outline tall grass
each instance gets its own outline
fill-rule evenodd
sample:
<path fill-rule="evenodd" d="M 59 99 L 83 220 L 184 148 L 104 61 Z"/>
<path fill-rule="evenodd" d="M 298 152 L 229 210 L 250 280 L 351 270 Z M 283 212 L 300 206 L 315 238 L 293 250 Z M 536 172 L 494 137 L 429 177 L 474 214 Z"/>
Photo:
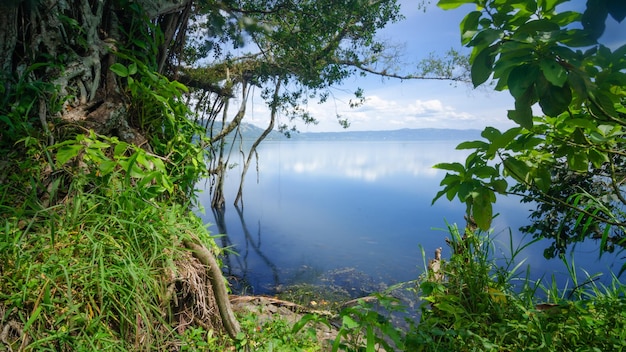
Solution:
<path fill-rule="evenodd" d="M 151 350 L 166 349 L 176 334 L 170 324 L 171 286 L 177 270 L 175 263 L 176 258 L 186 258 L 187 253 L 179 244 L 191 234 L 205 236 L 204 241 L 212 242 L 206 230 L 195 216 L 180 206 L 149 203 L 120 194 L 117 198 L 104 197 L 88 193 L 79 193 L 65 203 L 32 213 L 29 219 L 7 217 L 0 231 L 0 319 L 7 332 L 2 340 L 14 350 L 26 347 L 33 350 L 65 351 L 98 350 Z"/>
<path fill-rule="evenodd" d="M 516 257 L 530 243 L 515 249 L 510 241 L 511 257 L 502 262 L 495 258 L 493 240 L 489 233 L 467 231 L 462 234 L 456 226 L 450 226 L 450 243 L 453 253 L 441 266 L 445 278 L 439 281 L 424 276 L 421 281 L 420 290 L 426 303 L 422 307 L 422 320 L 408 332 L 406 338 L 407 351 L 525 351 L 529 350 L 558 351 L 586 350 L 593 351 L 626 350 L 626 287 L 613 275 L 611 285 L 596 284 L 595 276 L 589 275 L 581 280 L 577 277 L 574 262 L 567 263 L 572 283 L 571 287 L 558 287 L 554 278 L 546 282 L 532 280 L 520 270 L 522 262 L 518 262 Z"/>

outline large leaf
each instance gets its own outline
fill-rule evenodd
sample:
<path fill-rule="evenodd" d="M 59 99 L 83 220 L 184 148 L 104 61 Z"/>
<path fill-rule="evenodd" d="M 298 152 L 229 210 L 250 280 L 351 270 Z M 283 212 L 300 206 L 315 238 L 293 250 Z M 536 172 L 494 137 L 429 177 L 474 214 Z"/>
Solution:
<path fill-rule="evenodd" d="M 486 139 L 490 141 L 492 143 L 502 136 L 502 133 L 497 129 L 493 127 L 489 126 L 488 126 L 481 132 L 481 136 Z"/>
<path fill-rule="evenodd" d="M 566 84 L 562 87 L 560 87 L 549 84 L 546 86 L 542 86 L 542 90 L 539 94 L 539 103 L 544 113 L 548 116 L 557 116 L 567 110 L 572 100 L 572 95 L 571 90 L 568 84 Z"/>
<path fill-rule="evenodd" d="M 65 145 L 59 148 L 56 155 L 56 159 L 57 165 L 61 166 L 71 159 L 77 156 L 79 152 L 83 149 L 83 146 L 79 144 L 68 144 L 70 145 Z"/>
<path fill-rule="evenodd" d="M 598 39 L 603 34 L 606 27 L 605 21 L 608 14 L 608 10 L 606 6 L 606 0 L 588 0 L 586 9 L 582 16 L 581 22 L 586 33 L 593 39 Z M 617 2 L 622 0 L 611 0 Z"/>
<path fill-rule="evenodd" d="M 542 71 L 545 78 L 552 84 L 561 88 L 567 80 L 568 76 L 567 71 L 557 62 L 553 60 L 545 59 L 540 62 L 540 67 Z"/>
<path fill-rule="evenodd" d="M 460 174 L 462 174 L 466 171 L 463 165 L 457 162 L 453 162 L 455 163 L 439 163 L 433 166 L 433 168 L 444 170 L 454 171 Z"/>
<path fill-rule="evenodd" d="M 507 116 L 508 118 L 517 123 L 521 126 L 529 130 L 533 128 L 533 116 L 531 106 L 527 105 L 516 104 L 516 110 L 509 110 Z"/>
<path fill-rule="evenodd" d="M 478 28 L 479 20 L 483 12 L 477 11 L 473 11 L 468 13 L 462 21 L 460 25 L 461 33 L 461 41 L 464 46 L 469 43 L 477 32 Z"/>
<path fill-rule="evenodd" d="M 482 188 L 474 198 L 473 200 L 472 215 L 476 223 L 480 229 L 486 231 L 490 228 L 493 216 L 493 212 L 491 199 L 492 199 L 490 190 L 486 188 Z"/>
<path fill-rule="evenodd" d="M 490 183 L 491 187 L 497 192 L 504 195 L 508 187 L 508 184 L 506 180 L 504 179 L 497 179 L 499 180 L 495 180 Z"/>
<path fill-rule="evenodd" d="M 549 20 L 545 19 L 539 19 L 530 21 L 519 27 L 514 36 L 515 37 L 519 36 L 524 37 L 528 34 L 532 36 L 536 35 L 537 32 L 550 32 L 557 31 L 560 29 L 559 25 Z"/>
<path fill-rule="evenodd" d="M 493 71 L 493 67 L 495 56 L 495 51 L 496 47 L 495 45 L 481 51 L 475 58 L 472 64 L 471 69 L 471 77 L 474 87 L 477 87 L 486 81 L 491 75 Z"/>
<path fill-rule="evenodd" d="M 460 143 L 456 148 L 457 150 L 472 149 L 485 149 L 489 147 L 489 144 L 483 141 L 467 141 Z"/>
<path fill-rule="evenodd" d="M 467 45 L 476 49 L 480 50 L 486 47 L 491 46 L 492 43 L 498 39 L 503 35 L 502 31 L 496 30 L 491 28 L 487 28 L 477 33 L 475 37 Z M 474 53 L 473 57 L 479 53 Z"/>
<path fill-rule="evenodd" d="M 528 176 L 530 172 L 530 167 L 524 162 L 517 159 L 513 157 L 510 157 L 503 160 L 504 165 L 508 175 L 512 176 L 515 179 L 520 182 L 528 182 Z"/>
<path fill-rule="evenodd" d="M 532 87 L 536 80 L 538 76 L 539 72 L 539 66 L 532 64 L 525 64 L 514 68 L 510 73 L 508 77 L 508 82 L 507 82 L 511 95 L 517 99 L 518 98 L 527 93 L 528 90 Z"/>
<path fill-rule="evenodd" d="M 597 168 L 601 168 L 604 163 L 609 162 L 609 158 L 607 153 L 605 152 L 600 151 L 594 148 L 593 149 L 589 149 L 588 154 L 589 160 L 593 165 L 593 166 Z"/>
<path fill-rule="evenodd" d="M 548 192 L 550 188 L 552 181 L 550 170 L 545 167 L 541 167 L 535 170 L 534 185 L 538 188 L 543 192 Z"/>
<path fill-rule="evenodd" d="M 567 160 L 569 168 L 575 171 L 584 172 L 589 171 L 589 162 L 586 151 L 582 150 L 573 149 L 569 151 L 567 156 Z"/>
<path fill-rule="evenodd" d="M 608 12 L 612 18 L 613 18 L 618 22 L 619 22 L 623 21 L 626 16 L 626 1 L 620 0 L 614 0 L 612 1 L 608 1 L 607 0 L 606 5 Z"/>
<path fill-rule="evenodd" d="M 538 5 L 544 10 L 542 11 L 548 12 L 552 11 L 556 5 L 565 1 L 567 0 L 538 0 Z"/>

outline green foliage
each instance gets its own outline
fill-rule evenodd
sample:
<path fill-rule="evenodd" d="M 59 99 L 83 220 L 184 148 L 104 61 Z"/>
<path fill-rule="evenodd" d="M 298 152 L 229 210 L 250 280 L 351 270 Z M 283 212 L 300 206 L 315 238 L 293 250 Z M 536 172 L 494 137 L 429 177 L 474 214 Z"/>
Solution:
<path fill-rule="evenodd" d="M 589 1 L 584 12 L 559 10 L 563 1 L 542 1 L 526 0 L 513 2 L 487 1 L 441 0 L 438 6 L 448 9 L 471 3 L 477 5 L 476 10 L 468 13 L 461 23 L 461 42 L 472 49 L 470 60 L 473 84 L 478 86 L 491 79 L 497 90 L 508 90 L 515 100 L 514 109 L 508 112 L 508 118 L 520 126 L 503 132 L 491 127 L 484 129 L 482 136 L 486 141 L 463 142 L 458 149 L 474 149 L 464 164 L 440 164 L 435 167 L 450 171 L 442 181 L 443 189 L 434 200 L 445 194 L 450 201 L 456 196 L 467 205 L 467 214 L 473 216 L 481 229 L 487 230 L 491 224 L 492 208 L 496 193 L 520 193 L 526 201 L 539 202 L 541 210 L 532 214 L 536 225 L 526 228 L 530 233 L 555 239 L 551 256 L 562 254 L 568 243 L 591 237 L 601 238 L 601 252 L 610 249 L 612 245 L 625 247 L 626 201 L 623 185 L 624 139 L 626 87 L 626 46 L 612 49 L 598 42 L 609 15 L 617 21 L 623 21 L 626 8 L 622 1 Z M 540 108 L 544 116 L 534 117 L 533 108 Z M 507 177 L 518 182 L 511 188 L 507 188 Z"/>
<path fill-rule="evenodd" d="M 379 311 L 384 311 L 388 312 L 401 311 L 406 308 L 400 305 L 398 300 L 383 294 L 375 294 L 377 306 L 360 300 L 356 305 L 343 309 L 339 315 L 341 319 L 341 326 L 333 343 L 332 351 L 362 351 L 373 352 L 382 349 L 386 351 L 400 350 L 404 350 L 403 334 L 389 319 L 382 315 Z"/>
<path fill-rule="evenodd" d="M 375 39 L 375 33 L 387 24 L 400 19 L 399 6 L 396 1 L 374 1 L 353 0 L 339 2 L 330 0 L 316 1 L 302 1 L 286 3 L 250 0 L 239 2 L 237 7 L 228 7 L 227 16 L 217 16 L 212 6 L 200 6 L 197 15 L 197 27 L 214 35 L 191 39 L 186 51 L 192 60 L 205 59 L 211 48 L 219 62 L 207 68 L 186 70 L 196 82 L 201 80 L 209 83 L 198 87 L 209 87 L 211 91 L 218 92 L 213 86 L 218 82 L 225 80 L 224 89 L 229 92 L 233 85 L 244 82 L 263 88 L 262 95 L 270 108 L 277 107 L 291 121 L 297 118 L 307 123 L 315 123 L 315 119 L 304 108 L 313 98 L 323 102 L 332 94 L 329 88 L 340 83 L 361 69 L 376 71 L 379 66 L 389 67 L 389 62 L 385 62 L 390 55 L 386 44 Z M 287 88 L 275 96 L 274 88 L 278 80 Z M 227 43 L 231 44 L 238 52 L 226 51 Z M 289 127 L 285 124 L 280 128 L 286 132 Z M 206 72 L 211 72 L 212 76 L 206 77 Z"/>
<path fill-rule="evenodd" d="M 62 100 L 58 95 L 57 88 L 52 84 L 41 79 L 32 80 L 33 76 L 42 71 L 50 69 L 59 69 L 60 67 L 52 63 L 37 63 L 28 67 L 21 74 L 13 76 L 6 72 L 0 72 L 0 118 L 0 148 L 9 148 L 16 142 L 25 137 L 38 135 L 42 129 L 45 133 L 49 133 L 47 125 L 42 126 L 41 116 L 42 112 L 45 116 L 61 111 Z M 43 103 L 48 104 L 41 111 Z"/>
<path fill-rule="evenodd" d="M 78 193 L 69 202 L 33 213 L 30 217 L 6 217 L 0 232 L 0 260 L 3 264 L 0 279 L 0 306 L 3 326 L 13 322 L 22 328 L 15 331 L 8 343 L 14 350 L 21 346 L 39 350 L 110 350 L 115 351 L 160 349 L 176 340 L 166 314 L 171 298 L 167 293 L 171 278 L 176 271 L 175 261 L 186 256 L 179 242 L 191 233 L 207 233 L 196 217 L 181 206 L 166 206 L 140 201 L 132 194 L 122 191 L 111 198 L 91 193 Z M 204 241 L 211 239 L 203 235 Z"/>
<path fill-rule="evenodd" d="M 295 329 L 293 325 L 280 316 L 276 316 L 269 320 L 264 321 L 260 321 L 258 316 L 253 313 L 249 313 L 240 317 L 240 321 L 242 332 L 236 337 L 235 346 L 239 351 L 282 351 L 286 352 L 295 351 L 322 351 L 321 344 L 317 341 L 316 330 L 312 329 L 302 331 Z"/>
<path fill-rule="evenodd" d="M 155 154 L 161 156 L 166 163 L 167 173 L 171 178 L 171 184 L 175 185 L 177 194 L 183 200 L 195 197 L 195 183 L 203 176 L 207 175 L 206 159 L 208 155 L 205 149 L 209 142 L 202 127 L 189 119 L 192 115 L 188 106 L 183 100 L 182 94 L 187 91 L 187 87 L 176 81 L 171 81 L 162 75 L 151 71 L 149 67 L 133 57 L 123 54 L 117 55 L 131 63 L 126 66 L 118 62 L 109 69 L 126 81 L 128 98 L 131 103 L 129 109 L 130 125 L 137 128 L 148 137 L 150 147 Z"/>
<path fill-rule="evenodd" d="M 493 241 L 489 235 L 481 232 L 460 234 L 456 227 L 450 227 L 452 256 L 448 261 L 441 263 L 442 280 L 434 280 L 426 275 L 422 277 L 420 288 L 424 298 L 421 321 L 409 331 L 406 337 L 406 350 L 417 351 L 513 351 L 532 350 L 551 351 L 576 350 L 588 350 L 599 351 L 624 349 L 626 318 L 625 286 L 614 277 L 610 286 L 596 285 L 592 276 L 581 283 L 577 280 L 575 266 L 569 265 L 573 289 L 569 294 L 558 289 L 553 279 L 547 287 L 541 282 L 531 282 L 528 277 L 519 279 L 521 262 L 515 264 L 515 258 L 530 242 L 519 248 L 510 245 L 511 258 L 506 259 L 503 266 L 499 266 L 493 252 Z M 547 297 L 549 303 L 540 303 L 541 296 Z"/>
<path fill-rule="evenodd" d="M 138 199 L 151 200 L 158 198 L 163 200 L 174 194 L 174 176 L 169 174 L 163 159 L 134 145 L 123 142 L 114 137 L 97 136 L 92 131 L 89 136 L 80 134 L 73 140 L 68 140 L 51 146 L 50 150 L 55 151 L 56 167 L 62 169 L 70 175 L 73 175 L 73 183 L 82 191 L 85 187 L 98 188 L 99 193 L 111 197 L 128 190 L 135 192 Z"/>

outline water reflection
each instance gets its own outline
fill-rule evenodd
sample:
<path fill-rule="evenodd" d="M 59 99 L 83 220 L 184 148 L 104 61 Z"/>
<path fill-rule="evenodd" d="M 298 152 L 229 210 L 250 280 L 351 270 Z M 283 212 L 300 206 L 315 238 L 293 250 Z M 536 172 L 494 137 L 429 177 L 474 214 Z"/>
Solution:
<path fill-rule="evenodd" d="M 212 208 L 213 215 L 220 234 L 224 234 L 221 238 L 222 248 L 227 248 L 222 259 L 225 265 L 224 269 L 224 273 L 236 292 L 254 294 L 255 288 L 249 281 L 250 272 L 248 260 L 251 247 L 255 255 L 266 265 L 265 271 L 271 273 L 273 281 L 271 285 L 270 291 L 279 285 L 279 272 L 276 266 L 261 249 L 262 241 L 260 221 L 259 222 L 256 236 L 253 236 L 246 223 L 242 208 L 235 206 L 243 234 L 244 242 L 235 244 L 230 239 L 225 219 L 225 208 Z"/>
<path fill-rule="evenodd" d="M 217 225 L 209 229 L 214 233 L 228 234 L 222 240 L 222 245 L 233 249 L 239 255 L 229 255 L 225 260 L 227 274 L 239 278 L 242 286 L 252 287 L 255 294 L 271 293 L 276 286 L 318 277 L 323 273 L 343 268 L 353 268 L 376 281 L 388 284 L 415 279 L 419 275 L 422 261 L 420 245 L 429 256 L 438 247 L 444 247 L 444 257 L 451 255 L 444 242 L 446 222 L 463 225 L 464 206 L 456 202 L 440 201 L 431 207 L 431 200 L 438 190 L 443 172 L 431 168 L 437 162 L 463 161 L 467 151 L 455 151 L 456 141 L 376 142 L 303 142 L 283 141 L 263 143 L 259 151 L 259 176 L 248 175 L 244 191 L 245 210 L 227 204 L 225 210 L 205 216 L 205 221 Z M 529 212 L 528 205 L 522 204 L 515 197 L 500 197 L 494 209 L 500 213 L 493 224 L 500 244 L 497 255 L 507 255 L 510 240 L 516 245 L 527 240 L 516 229 L 525 224 Z M 533 276 L 550 278 L 554 273 L 562 284 L 567 276 L 567 269 L 559 260 L 546 261 L 541 254 L 547 245 L 544 241 L 528 247 L 518 259 L 528 258 Z M 606 255 L 598 261 L 593 241 L 576 246 L 576 264 L 592 273 L 608 271 L 614 258 Z M 233 167 L 224 185 L 227 200 L 234 200 L 238 185 L 240 172 L 237 160 L 231 159 Z M 206 193 L 202 201 L 208 209 L 211 199 Z"/>
<path fill-rule="evenodd" d="M 378 141 L 353 141 L 349 142 L 333 141 L 300 142 L 294 141 L 283 142 L 274 142 L 271 148 L 274 152 L 263 154 L 260 168 L 265 172 L 275 173 L 277 170 L 271 166 L 280 165 L 280 171 L 295 174 L 314 174 L 321 177 L 337 177 L 372 182 L 396 175 L 408 175 L 434 178 L 440 173 L 431 167 L 435 164 L 441 162 L 461 160 L 467 155 L 466 151 L 456 151 L 449 141 L 412 141 L 400 142 Z"/>

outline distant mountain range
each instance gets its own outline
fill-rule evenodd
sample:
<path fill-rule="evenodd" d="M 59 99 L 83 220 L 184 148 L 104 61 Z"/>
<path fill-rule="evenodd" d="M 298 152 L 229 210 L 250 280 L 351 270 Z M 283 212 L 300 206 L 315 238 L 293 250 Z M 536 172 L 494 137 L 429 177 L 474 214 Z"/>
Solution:
<path fill-rule="evenodd" d="M 328 141 L 333 140 L 353 141 L 364 140 L 378 141 L 389 140 L 406 141 L 415 140 L 467 140 L 480 138 L 481 130 L 473 129 L 438 129 L 434 128 L 414 129 L 404 129 L 381 131 L 350 131 L 349 129 L 341 132 L 308 132 L 302 133 L 292 132 L 290 138 L 286 137 L 283 133 L 277 131 L 273 131 L 267 136 L 266 140 L 294 140 L 298 141 L 307 140 L 324 140 Z M 243 123 L 240 127 L 240 132 L 245 140 L 255 140 L 262 134 L 263 129 L 250 124 Z M 215 130 L 221 127 L 216 124 Z"/>

